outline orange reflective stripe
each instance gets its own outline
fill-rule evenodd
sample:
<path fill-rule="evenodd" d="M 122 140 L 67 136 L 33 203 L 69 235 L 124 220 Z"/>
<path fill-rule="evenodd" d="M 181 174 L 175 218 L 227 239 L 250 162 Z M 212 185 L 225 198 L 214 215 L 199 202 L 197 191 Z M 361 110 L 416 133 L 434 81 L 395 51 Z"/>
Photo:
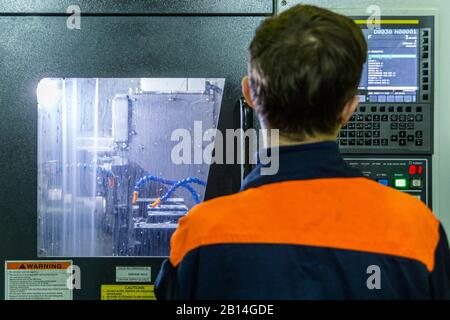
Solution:
<path fill-rule="evenodd" d="M 434 254 L 439 238 L 439 222 L 427 207 L 418 200 L 410 196 L 380 185 L 365 178 L 340 178 L 336 179 L 323 179 L 275 183 L 244 191 L 237 194 L 208 201 L 196 207 L 185 217 L 180 220 L 180 224 L 172 239 L 171 264 L 177 266 L 186 254 L 199 247 L 209 245 L 246 243 L 300 245 L 313 246 L 391 255 L 417 260 L 423 263 L 430 272 L 434 267 Z"/>

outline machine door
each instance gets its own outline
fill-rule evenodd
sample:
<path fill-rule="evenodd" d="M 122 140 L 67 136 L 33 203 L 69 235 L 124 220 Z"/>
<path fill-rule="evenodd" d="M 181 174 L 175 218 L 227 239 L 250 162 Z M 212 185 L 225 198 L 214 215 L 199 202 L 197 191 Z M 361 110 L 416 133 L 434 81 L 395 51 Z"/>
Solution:
<path fill-rule="evenodd" d="M 71 1 L 49 1 L 38 6 L 35 1 L 2 1 L 0 9 L 0 134 L 2 141 L 0 148 L 0 272 L 8 273 L 10 269 L 20 265 L 5 263 L 13 261 L 70 261 L 81 268 L 81 290 L 73 290 L 73 299 L 101 299 L 101 285 L 113 285 L 119 282 L 117 268 L 134 267 L 151 268 L 149 285 L 154 282 L 163 258 L 169 251 L 168 243 L 178 221 L 196 202 L 237 191 L 241 185 L 240 165 L 180 165 L 167 160 L 176 143 L 171 135 L 176 131 L 193 133 L 196 121 L 201 121 L 205 129 L 239 128 L 240 80 L 247 70 L 247 48 L 255 29 L 264 18 L 273 14 L 273 1 L 200 1 L 115 1 L 110 7 L 99 1 L 80 1 L 80 24 L 76 25 L 66 13 Z M 4 298 L 10 283 L 0 283 L 0 298 Z"/>

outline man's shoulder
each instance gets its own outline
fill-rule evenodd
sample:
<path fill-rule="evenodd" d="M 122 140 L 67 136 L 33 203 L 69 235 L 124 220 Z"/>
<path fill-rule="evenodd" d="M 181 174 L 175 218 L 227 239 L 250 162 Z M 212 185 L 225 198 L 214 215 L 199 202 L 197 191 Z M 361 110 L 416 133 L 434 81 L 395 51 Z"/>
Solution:
<path fill-rule="evenodd" d="M 434 260 L 434 253 L 439 237 L 439 221 L 421 201 L 413 197 L 364 178 L 326 179 L 289 181 L 270 184 L 246 190 L 233 195 L 213 199 L 194 207 L 184 218 L 180 219 L 179 227 L 172 239 L 172 252 L 171 259 L 175 263 L 189 251 L 202 246 L 227 243 L 267 243 L 305 245 L 362 251 L 401 256 L 422 261 L 430 268 Z"/>
<path fill-rule="evenodd" d="M 248 199 L 254 196 L 254 192 L 247 190 L 232 195 L 224 196 L 209 200 L 197 205 L 190 210 L 188 214 L 179 220 L 179 225 L 171 240 L 171 253 L 170 260 L 175 267 L 186 253 L 196 248 L 206 245 L 234 241 L 238 242 L 244 240 L 241 236 L 245 233 L 246 225 L 252 223 L 252 219 L 245 218 L 245 213 L 249 211 L 249 202 L 252 204 L 254 199 Z"/>
<path fill-rule="evenodd" d="M 393 188 L 382 185 L 374 181 L 367 179 L 360 179 L 361 187 L 364 188 L 364 192 L 370 200 L 373 207 L 384 211 L 386 215 L 392 218 L 400 218 L 415 219 L 420 218 L 434 225 L 439 222 L 435 215 L 419 197 Z M 394 216 L 389 216 L 393 213 L 397 214 Z"/>
<path fill-rule="evenodd" d="M 245 212 L 250 210 L 252 203 L 258 200 L 249 198 L 249 190 L 243 191 L 231 195 L 223 196 L 208 200 L 193 207 L 186 216 L 180 219 L 180 226 L 188 226 L 192 230 L 196 230 L 203 233 L 210 232 L 210 229 L 219 226 L 226 229 L 228 224 L 231 226 L 237 223 L 237 221 Z M 180 231 L 183 228 L 179 228 Z"/>
<path fill-rule="evenodd" d="M 368 217 L 372 215 L 378 219 L 406 225 L 429 227 L 434 230 L 439 221 L 429 208 L 418 198 L 390 187 L 384 186 L 374 181 L 364 178 L 338 178 L 335 179 L 295 180 L 269 184 L 249 189 L 230 195 L 220 197 L 206 201 L 192 208 L 187 218 L 193 220 L 200 219 L 205 226 L 207 221 L 218 219 L 222 221 L 228 216 L 241 217 L 255 214 L 259 216 L 262 212 L 283 210 L 284 215 L 302 210 L 309 210 L 313 206 L 315 211 L 320 207 L 336 210 L 365 212 Z"/>

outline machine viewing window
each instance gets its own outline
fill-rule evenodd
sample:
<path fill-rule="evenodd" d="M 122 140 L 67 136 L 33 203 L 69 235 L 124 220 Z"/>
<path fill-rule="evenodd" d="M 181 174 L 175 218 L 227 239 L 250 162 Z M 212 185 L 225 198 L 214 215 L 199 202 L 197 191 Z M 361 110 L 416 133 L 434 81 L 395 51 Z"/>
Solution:
<path fill-rule="evenodd" d="M 37 89 L 38 111 L 38 256 L 46 257 L 168 256 L 170 239 L 180 218 L 184 216 L 192 206 L 203 200 L 210 167 L 204 162 L 178 164 L 173 162 L 173 149 L 181 141 L 178 134 L 174 140 L 173 133 L 179 131 L 193 133 L 196 121 L 201 121 L 203 129 L 216 129 L 220 111 L 225 79 L 191 78 L 169 79 L 147 78 L 134 79 L 68 78 L 47 78 L 40 81 Z M 211 143 L 191 139 L 194 146 L 204 148 Z"/>
<path fill-rule="evenodd" d="M 418 65 L 419 67 L 419 29 L 363 29 L 369 47 L 368 56 L 368 60 L 364 67 L 363 76 L 359 87 L 361 102 L 374 103 L 415 103 L 417 100 L 419 83 Z"/>

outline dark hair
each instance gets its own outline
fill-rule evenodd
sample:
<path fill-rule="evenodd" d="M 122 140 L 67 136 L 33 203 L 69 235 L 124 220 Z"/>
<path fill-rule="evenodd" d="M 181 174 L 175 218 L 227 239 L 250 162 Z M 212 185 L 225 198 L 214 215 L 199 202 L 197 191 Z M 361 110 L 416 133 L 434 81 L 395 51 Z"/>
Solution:
<path fill-rule="evenodd" d="M 361 29 L 349 18 L 318 7 L 306 5 L 297 5 L 277 16 L 265 20 L 258 28 L 250 46 L 250 84 L 252 97 L 255 103 L 256 110 L 262 119 L 270 128 L 279 129 L 281 134 L 301 139 L 308 135 L 320 133 L 334 133 L 338 127 L 340 113 L 347 102 L 356 95 L 364 63 L 367 57 L 367 44 Z"/>

